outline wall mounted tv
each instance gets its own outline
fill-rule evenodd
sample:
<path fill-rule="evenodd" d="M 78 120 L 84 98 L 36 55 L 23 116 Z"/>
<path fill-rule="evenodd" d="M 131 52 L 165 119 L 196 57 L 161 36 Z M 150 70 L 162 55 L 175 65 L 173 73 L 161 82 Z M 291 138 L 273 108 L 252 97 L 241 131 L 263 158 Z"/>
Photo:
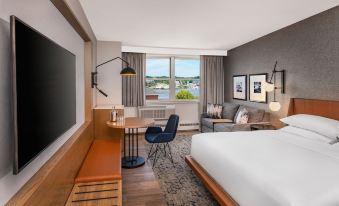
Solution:
<path fill-rule="evenodd" d="M 14 166 L 13 173 L 17 174 L 40 153 L 60 136 L 72 127 L 76 122 L 76 56 L 26 24 L 15 16 L 11 16 L 10 26 L 11 24 L 12 74 L 13 115 L 14 135 Z"/>

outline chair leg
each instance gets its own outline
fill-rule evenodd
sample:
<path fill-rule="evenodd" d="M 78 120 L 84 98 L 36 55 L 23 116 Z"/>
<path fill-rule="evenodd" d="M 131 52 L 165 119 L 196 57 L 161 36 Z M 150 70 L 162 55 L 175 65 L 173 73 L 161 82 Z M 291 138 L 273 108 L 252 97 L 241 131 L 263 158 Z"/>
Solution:
<path fill-rule="evenodd" d="M 154 157 L 153 166 L 151 167 L 154 167 L 156 163 L 157 159 L 157 153 L 159 149 L 158 150 L 159 145 L 157 144 L 155 153 Z"/>
<path fill-rule="evenodd" d="M 146 160 L 148 160 L 150 157 L 150 155 L 152 151 L 154 144 L 152 144 L 150 149 Z"/>
<path fill-rule="evenodd" d="M 168 146 L 170 159 L 174 167 L 175 167 L 175 164 L 174 163 L 172 154 L 170 145 L 168 144 L 170 143 L 166 143 L 167 148 Z"/>
<path fill-rule="evenodd" d="M 161 146 L 161 143 L 157 143 L 153 152 L 152 151 L 153 147 L 155 143 L 153 144 L 152 144 L 151 148 L 148 154 L 147 160 L 151 158 L 151 157 L 155 158 L 153 160 L 153 164 L 152 168 L 154 168 L 159 156 L 158 153 L 159 151 L 164 153 L 164 156 L 166 159 L 167 155 L 175 168 L 175 165 L 173 159 L 171 148 L 169 144 L 170 143 L 163 143 Z M 166 149 L 168 148 L 168 154 L 166 150 Z"/>
<path fill-rule="evenodd" d="M 157 151 L 158 150 L 158 146 L 157 144 L 153 152 L 151 153 L 152 152 L 148 152 L 152 154 L 149 155 L 149 159 L 152 158 Z M 153 145 L 154 145 L 158 143 L 153 143 Z"/>
<path fill-rule="evenodd" d="M 166 156 L 166 144 L 163 144 L 164 156 L 165 158 Z"/>

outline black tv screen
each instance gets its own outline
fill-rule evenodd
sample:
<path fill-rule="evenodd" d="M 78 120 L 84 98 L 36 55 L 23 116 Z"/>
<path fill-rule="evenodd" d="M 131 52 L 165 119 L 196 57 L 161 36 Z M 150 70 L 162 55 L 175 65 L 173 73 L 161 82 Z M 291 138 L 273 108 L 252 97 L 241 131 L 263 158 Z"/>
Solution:
<path fill-rule="evenodd" d="M 18 173 L 48 146 L 76 123 L 76 56 L 32 28 L 14 16 L 11 16 L 11 32 L 12 60 L 13 68 L 12 73 L 13 115 L 15 140 L 14 167 L 14 174 Z"/>

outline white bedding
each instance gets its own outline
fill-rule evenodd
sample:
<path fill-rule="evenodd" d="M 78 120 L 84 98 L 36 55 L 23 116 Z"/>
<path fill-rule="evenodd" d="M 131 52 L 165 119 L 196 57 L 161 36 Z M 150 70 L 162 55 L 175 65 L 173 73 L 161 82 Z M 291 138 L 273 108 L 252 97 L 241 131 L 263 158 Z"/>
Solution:
<path fill-rule="evenodd" d="M 334 145 L 327 144 L 307 138 L 307 133 L 304 138 L 301 134 L 295 134 L 289 131 L 279 130 L 272 131 L 268 130 L 264 131 L 247 132 L 217 133 L 207 133 L 194 135 L 192 139 L 191 154 L 194 160 L 195 160 L 242 206 L 273 206 L 277 205 L 290 206 L 339 206 L 339 143 Z"/>

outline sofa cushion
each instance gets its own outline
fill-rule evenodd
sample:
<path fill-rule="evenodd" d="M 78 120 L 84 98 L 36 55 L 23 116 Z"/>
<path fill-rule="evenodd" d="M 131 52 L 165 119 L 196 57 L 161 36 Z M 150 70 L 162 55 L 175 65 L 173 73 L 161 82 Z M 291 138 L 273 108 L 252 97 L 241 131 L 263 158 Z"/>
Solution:
<path fill-rule="evenodd" d="M 244 124 L 225 123 L 217 123 L 219 124 L 215 124 L 214 131 L 217 132 L 228 132 L 245 131 L 250 131 L 250 125 Z"/>
<path fill-rule="evenodd" d="M 245 109 L 247 110 L 249 115 L 248 122 L 249 123 L 261 122 L 263 119 L 265 112 L 265 110 L 251 107 L 247 106 L 241 105 L 238 110 L 239 111 L 244 108 Z M 236 118 L 237 114 L 235 117 Z"/>
<path fill-rule="evenodd" d="M 227 102 L 223 104 L 223 111 L 222 118 L 225 119 L 229 119 L 233 120 L 235 116 L 235 115 L 237 112 L 240 105 L 232 103 L 227 103 Z"/>
<path fill-rule="evenodd" d="M 215 124 L 214 129 L 215 132 L 231 132 L 234 126 L 234 124 L 232 123 L 217 123 L 219 124 Z"/>
<path fill-rule="evenodd" d="M 214 119 L 210 118 L 201 118 L 201 124 L 204 126 L 211 128 L 213 128 L 213 123 Z"/>

